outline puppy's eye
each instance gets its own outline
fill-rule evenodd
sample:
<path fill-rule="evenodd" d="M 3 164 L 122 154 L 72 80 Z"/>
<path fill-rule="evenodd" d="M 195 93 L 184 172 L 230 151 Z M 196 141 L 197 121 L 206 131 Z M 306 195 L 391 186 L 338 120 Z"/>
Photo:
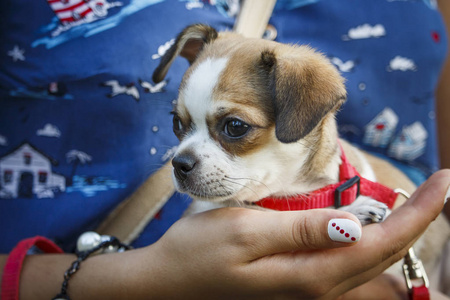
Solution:
<path fill-rule="evenodd" d="M 238 119 L 231 119 L 226 122 L 223 130 L 226 135 L 233 138 L 238 138 L 243 136 L 250 130 L 251 126 Z"/>
<path fill-rule="evenodd" d="M 174 114 L 173 119 L 173 131 L 176 133 L 181 132 L 183 129 L 183 125 L 180 118 L 179 119 L 178 115 Z"/>

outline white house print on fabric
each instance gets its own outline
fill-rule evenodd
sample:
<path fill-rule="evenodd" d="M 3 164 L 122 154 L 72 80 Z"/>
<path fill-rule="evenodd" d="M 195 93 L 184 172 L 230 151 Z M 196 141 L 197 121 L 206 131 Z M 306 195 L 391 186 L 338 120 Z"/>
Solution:
<path fill-rule="evenodd" d="M 52 165 L 57 165 L 56 161 L 28 143 L 23 143 L 15 149 L 0 158 L 0 198 L 16 198 L 20 197 L 31 198 L 36 195 L 39 198 L 50 198 L 54 197 L 54 192 L 59 191 L 64 191 L 66 187 L 66 180 L 64 176 L 57 174 L 52 171 Z"/>
<path fill-rule="evenodd" d="M 389 147 L 388 151 L 388 155 L 397 159 L 410 161 L 415 159 L 422 155 L 425 151 L 426 146 L 426 142 L 428 135 L 427 131 L 421 123 L 417 121 L 411 125 L 403 127 L 401 132 L 399 134 L 393 141 Z"/>
<path fill-rule="evenodd" d="M 398 117 L 393 110 L 388 107 L 386 107 L 383 111 L 376 116 L 365 128 L 365 132 L 363 140 L 363 143 L 376 147 L 386 147 L 389 143 L 394 134 L 395 129 L 398 123 Z"/>

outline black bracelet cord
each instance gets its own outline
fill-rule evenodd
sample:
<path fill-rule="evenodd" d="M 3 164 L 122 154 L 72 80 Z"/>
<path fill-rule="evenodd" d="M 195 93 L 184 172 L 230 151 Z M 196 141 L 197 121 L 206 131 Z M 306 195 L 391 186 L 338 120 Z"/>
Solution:
<path fill-rule="evenodd" d="M 81 263 L 85 260 L 92 254 L 100 250 L 101 249 L 105 249 L 109 247 L 116 247 L 119 249 L 128 250 L 132 248 L 125 244 L 121 243 L 118 239 L 114 237 L 110 237 L 109 240 L 104 241 L 100 243 L 100 244 L 89 250 L 80 252 L 77 252 L 77 260 L 74 261 L 64 275 L 64 280 L 59 294 L 55 296 L 52 300 L 71 300 L 67 293 L 68 285 L 70 279 L 80 268 Z"/>

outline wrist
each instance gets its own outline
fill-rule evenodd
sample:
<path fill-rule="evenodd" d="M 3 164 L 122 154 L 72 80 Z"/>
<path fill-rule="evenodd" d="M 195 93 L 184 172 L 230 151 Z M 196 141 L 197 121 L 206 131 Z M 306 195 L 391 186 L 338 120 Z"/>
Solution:
<path fill-rule="evenodd" d="M 189 298 L 181 292 L 186 290 L 184 284 L 189 277 L 187 272 L 181 268 L 179 264 L 171 264 L 174 260 L 169 258 L 160 241 L 149 246 L 129 251 L 120 254 L 120 274 L 118 279 L 124 287 L 120 292 L 122 296 L 113 299 L 150 299 Z"/>
<path fill-rule="evenodd" d="M 20 278 L 20 299 L 52 299 L 60 289 L 63 279 L 63 275 L 69 264 L 77 257 L 72 254 L 36 254 L 34 255 L 30 255 L 25 258 Z"/>
<path fill-rule="evenodd" d="M 129 299 L 156 299 L 155 295 L 159 293 L 157 287 L 161 281 L 159 275 L 154 268 L 156 265 L 154 262 L 155 257 L 152 252 L 152 246 L 131 250 L 119 253 L 111 253 L 92 256 L 85 260 L 81 265 L 79 270 L 70 280 L 68 290 L 68 294 L 72 300 L 83 299 L 87 300 L 94 299 L 108 299 L 112 300 Z M 60 275 L 62 279 L 64 271 Z"/>
<path fill-rule="evenodd" d="M 135 249 L 121 254 L 120 271 L 119 279 L 123 285 L 122 296 L 116 299 L 167 299 L 173 290 L 174 286 L 170 285 L 171 279 L 167 274 L 167 270 L 164 266 L 168 266 L 162 254 L 158 250 L 158 242 L 143 248 Z"/>
<path fill-rule="evenodd" d="M 67 292 L 71 299 L 75 300 L 79 299 L 83 299 L 87 300 L 92 299 L 127 299 L 128 297 L 124 296 L 130 280 L 124 273 L 126 273 L 127 260 L 129 256 L 128 253 L 113 253 L 97 255 L 88 258 L 81 264 L 79 269 L 70 279 Z M 60 275 L 63 279 L 64 271 Z M 71 262 L 66 267 L 70 266 Z"/>
<path fill-rule="evenodd" d="M 68 288 L 68 294 L 72 300 L 83 299 L 87 300 L 92 299 L 129 299 L 134 298 L 128 290 L 129 287 L 133 287 L 133 283 L 138 275 L 132 268 L 132 264 L 137 265 L 138 261 L 134 262 L 133 252 L 138 250 L 132 250 L 122 253 L 115 253 L 92 256 L 84 262 L 77 273 L 71 279 Z M 51 299 L 57 295 L 61 289 L 65 273 L 67 269 L 77 257 L 73 254 L 38 254 L 25 257 L 20 279 L 20 299 Z"/>

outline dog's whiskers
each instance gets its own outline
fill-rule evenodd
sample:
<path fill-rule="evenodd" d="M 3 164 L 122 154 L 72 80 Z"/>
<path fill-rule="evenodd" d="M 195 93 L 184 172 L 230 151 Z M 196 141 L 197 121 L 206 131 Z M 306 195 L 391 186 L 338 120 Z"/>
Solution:
<path fill-rule="evenodd" d="M 271 194 L 271 190 L 270 189 L 266 184 L 261 181 L 251 178 L 244 178 L 232 177 L 224 175 L 225 179 L 230 179 L 227 181 L 237 184 L 239 183 L 231 181 L 232 180 L 246 180 L 253 181 L 263 186 L 268 190 L 269 194 Z"/>
<path fill-rule="evenodd" d="M 223 185 L 221 181 L 218 181 L 219 184 L 222 188 L 225 194 L 227 194 L 229 196 L 233 194 L 231 190 L 230 189 Z"/>
<path fill-rule="evenodd" d="M 258 197 L 259 197 L 258 193 L 249 187 L 243 184 L 237 182 L 231 181 L 233 180 L 228 180 L 226 176 L 223 180 L 237 185 L 242 186 L 242 187 L 247 189 L 249 190 L 253 193 Z"/>

